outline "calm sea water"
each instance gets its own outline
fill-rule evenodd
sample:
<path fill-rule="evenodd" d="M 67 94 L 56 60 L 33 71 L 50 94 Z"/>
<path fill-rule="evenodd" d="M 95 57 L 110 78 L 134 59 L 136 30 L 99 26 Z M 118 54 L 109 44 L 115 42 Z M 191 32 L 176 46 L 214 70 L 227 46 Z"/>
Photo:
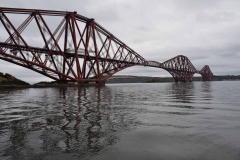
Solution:
<path fill-rule="evenodd" d="M 83 87 L 79 88 L 75 87 L 63 88 L 38 88 L 11 90 L 0 90 L 0 159 L 63 159 L 130 160 L 134 159 L 139 160 L 179 159 L 200 160 L 208 159 L 215 160 L 240 160 L 240 81 L 228 82 L 204 82 L 182 83 L 136 84 L 116 84 L 112 85 L 108 84 L 104 87 Z"/>

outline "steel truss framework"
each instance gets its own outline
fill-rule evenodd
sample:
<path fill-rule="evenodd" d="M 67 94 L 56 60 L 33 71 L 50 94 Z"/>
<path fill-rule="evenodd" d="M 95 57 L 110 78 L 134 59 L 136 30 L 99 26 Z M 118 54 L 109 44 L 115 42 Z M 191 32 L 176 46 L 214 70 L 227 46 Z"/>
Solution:
<path fill-rule="evenodd" d="M 0 25 L 1 36 L 0 37 L 0 59 L 19 65 L 37 72 L 50 78 L 57 81 L 68 82 L 101 82 L 105 81 L 114 74 L 126 68 L 137 65 L 161 68 L 167 70 L 173 77 L 177 81 L 191 81 L 194 73 L 202 74 L 203 80 L 212 80 L 212 72 L 208 66 L 203 67 L 202 71 L 197 71 L 187 57 L 180 55 L 162 63 L 152 61 L 148 61 L 141 56 L 121 41 L 92 19 L 87 18 L 78 14 L 75 12 L 59 11 L 13 8 L 0 8 L 0 19 L 2 26 Z M 17 21 L 11 21 L 11 18 L 21 15 Z"/>
<path fill-rule="evenodd" d="M 203 81 L 211 81 L 213 78 L 213 72 L 212 74 L 211 70 L 208 65 L 205 65 L 200 71 L 200 73 L 202 76 Z"/>

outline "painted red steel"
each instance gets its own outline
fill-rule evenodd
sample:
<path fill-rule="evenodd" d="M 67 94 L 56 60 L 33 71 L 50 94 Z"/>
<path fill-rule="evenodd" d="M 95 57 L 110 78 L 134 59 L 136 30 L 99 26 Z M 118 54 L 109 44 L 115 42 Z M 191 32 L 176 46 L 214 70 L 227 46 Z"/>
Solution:
<path fill-rule="evenodd" d="M 105 81 L 114 74 L 126 68 L 137 65 L 161 68 L 167 70 L 173 77 L 177 81 L 191 81 L 194 73 L 202 74 L 203 80 L 212 80 L 212 73 L 209 67 L 205 66 L 201 71 L 197 71 L 187 57 L 180 55 L 162 63 L 152 61 L 148 61 L 141 56 L 121 41 L 92 19 L 80 15 L 75 12 L 44 10 L 12 8 L 4 8 L 0 7 L 0 18 L 2 25 L 0 28 L 1 33 L 0 46 L 0 59 L 19 65 L 37 72 L 50 78 L 57 81 L 68 82 L 100 82 Z M 22 16 L 17 20 L 18 24 L 11 20 L 14 16 Z M 29 34 L 33 34 L 36 39 L 30 39 Z M 29 31 L 25 33 L 26 29 Z"/>
<path fill-rule="evenodd" d="M 200 71 L 200 73 L 202 76 L 203 81 L 212 81 L 213 79 L 213 73 L 211 71 L 210 67 L 207 65 L 205 65 Z"/>

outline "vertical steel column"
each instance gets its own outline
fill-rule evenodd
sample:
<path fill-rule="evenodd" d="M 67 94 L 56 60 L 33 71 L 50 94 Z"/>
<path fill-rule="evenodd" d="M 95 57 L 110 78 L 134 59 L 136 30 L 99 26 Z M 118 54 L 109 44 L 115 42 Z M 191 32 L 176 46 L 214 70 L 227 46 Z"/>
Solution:
<path fill-rule="evenodd" d="M 94 65 L 96 62 L 97 68 L 97 74 L 96 77 L 97 75 L 97 80 L 100 81 L 101 81 L 100 73 L 99 66 L 98 53 L 98 49 L 96 41 L 95 30 L 95 25 L 94 20 L 91 21 L 91 25 L 93 36 L 94 45 L 95 53 L 95 63 L 91 65 Z"/>
<path fill-rule="evenodd" d="M 75 16 L 74 13 L 71 13 L 72 30 L 72 35 L 74 46 L 74 50 L 75 54 L 76 64 L 78 76 L 78 79 L 80 82 L 81 78 L 81 74 L 79 60 L 78 55 L 78 51 L 76 39 L 75 22 L 74 24 L 75 20 Z"/>

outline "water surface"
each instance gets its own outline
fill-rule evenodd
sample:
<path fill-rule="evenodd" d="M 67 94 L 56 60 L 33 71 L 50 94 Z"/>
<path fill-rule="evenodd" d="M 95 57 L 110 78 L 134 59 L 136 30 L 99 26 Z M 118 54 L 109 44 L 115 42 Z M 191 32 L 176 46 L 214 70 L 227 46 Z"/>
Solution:
<path fill-rule="evenodd" d="M 84 87 L 54 88 L 37 88 L 6 90 L 0 90 L 0 159 L 89 159 L 104 160 L 108 159 L 121 160 L 136 159 L 140 160 L 149 159 L 153 160 L 166 159 L 218 159 L 223 160 L 227 159 L 236 160 L 240 159 L 240 81 L 229 82 L 209 82 L 175 83 L 137 84 L 108 84 L 104 87 Z"/>

